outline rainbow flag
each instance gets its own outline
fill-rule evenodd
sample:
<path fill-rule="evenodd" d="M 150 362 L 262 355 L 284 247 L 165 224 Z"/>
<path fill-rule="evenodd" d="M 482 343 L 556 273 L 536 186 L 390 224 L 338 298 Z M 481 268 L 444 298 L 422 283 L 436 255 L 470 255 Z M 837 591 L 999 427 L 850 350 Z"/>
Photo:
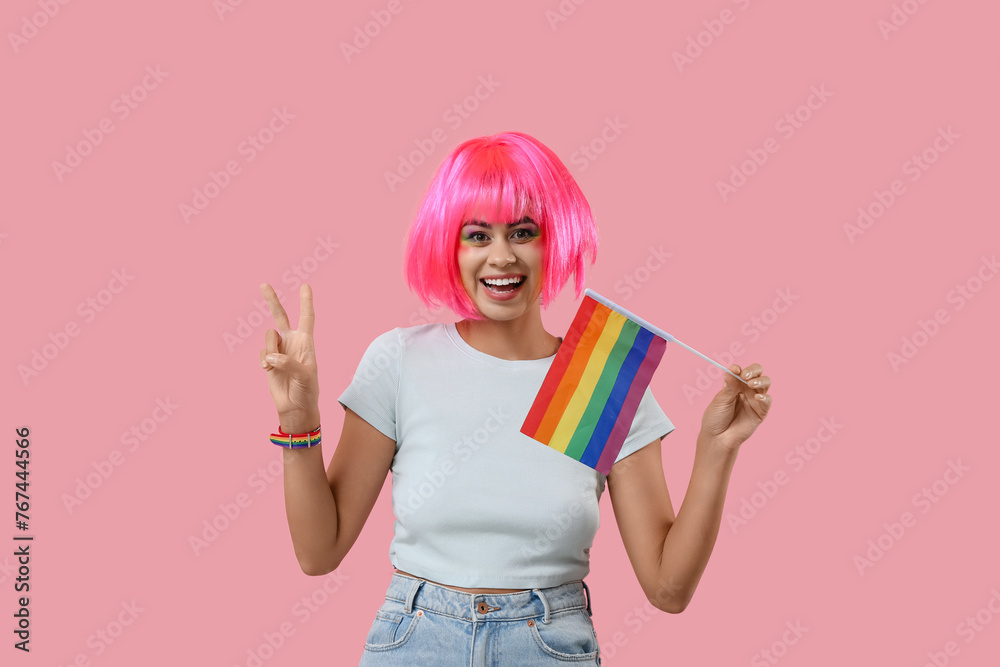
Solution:
<path fill-rule="evenodd" d="M 628 434 L 640 401 L 664 353 L 667 341 L 642 324 L 613 308 L 614 304 L 588 290 L 520 430 L 524 434 L 604 474 L 608 474 Z"/>

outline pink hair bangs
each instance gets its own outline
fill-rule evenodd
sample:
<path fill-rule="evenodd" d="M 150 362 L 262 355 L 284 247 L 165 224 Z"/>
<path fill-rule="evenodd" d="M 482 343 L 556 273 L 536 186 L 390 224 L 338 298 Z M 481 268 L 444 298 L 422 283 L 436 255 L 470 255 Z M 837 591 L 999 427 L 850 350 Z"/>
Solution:
<path fill-rule="evenodd" d="M 596 226 L 589 205 L 576 182 L 560 159 L 549 149 L 531 136 L 516 131 L 469 139 L 447 156 L 437 171 L 426 193 L 410 230 L 406 244 L 404 273 L 409 288 L 417 293 L 425 304 L 446 306 L 462 318 L 483 319 L 465 291 L 457 265 L 457 251 L 461 226 L 465 221 L 510 222 L 529 217 L 538 224 L 544 241 L 542 303 L 547 307 L 574 274 L 576 297 L 582 294 L 587 264 L 595 261 L 598 242 Z"/>

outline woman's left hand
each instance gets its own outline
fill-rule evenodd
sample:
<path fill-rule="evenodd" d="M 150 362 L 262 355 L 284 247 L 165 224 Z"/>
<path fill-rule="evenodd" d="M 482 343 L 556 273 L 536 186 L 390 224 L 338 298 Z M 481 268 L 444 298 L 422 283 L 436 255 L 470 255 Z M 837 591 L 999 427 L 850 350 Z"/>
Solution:
<path fill-rule="evenodd" d="M 771 385 L 771 379 L 763 374 L 762 366 L 756 363 L 742 369 L 736 364 L 729 365 L 729 369 L 744 379 L 747 385 L 728 374 L 723 375 L 725 386 L 712 400 L 707 407 L 703 416 L 701 435 L 709 438 L 728 450 L 735 451 L 743 442 L 749 438 L 767 415 L 773 398 L 767 393 Z"/>

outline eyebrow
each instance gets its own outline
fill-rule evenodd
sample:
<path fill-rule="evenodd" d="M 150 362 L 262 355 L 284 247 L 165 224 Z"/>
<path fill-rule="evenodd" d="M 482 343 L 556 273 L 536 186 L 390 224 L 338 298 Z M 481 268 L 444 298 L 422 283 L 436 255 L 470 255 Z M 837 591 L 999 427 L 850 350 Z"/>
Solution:
<path fill-rule="evenodd" d="M 505 223 L 496 223 L 499 224 L 503 224 L 508 227 L 512 227 L 524 224 L 528 224 L 537 225 L 534 220 L 527 216 L 520 219 L 521 220 Z M 463 228 L 468 226 L 479 227 L 487 229 L 491 229 L 493 225 L 479 220 L 471 220 L 463 223 Z"/>

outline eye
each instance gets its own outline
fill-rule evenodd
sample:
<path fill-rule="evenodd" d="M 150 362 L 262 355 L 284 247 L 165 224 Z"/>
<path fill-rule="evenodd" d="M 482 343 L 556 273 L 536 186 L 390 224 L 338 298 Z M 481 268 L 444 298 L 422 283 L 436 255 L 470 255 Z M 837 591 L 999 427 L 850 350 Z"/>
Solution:
<path fill-rule="evenodd" d="M 488 241 L 488 237 L 484 232 L 480 231 L 470 231 L 465 234 L 465 238 L 468 242 L 475 243 L 480 243 Z"/>
<path fill-rule="evenodd" d="M 522 227 L 517 229 L 513 232 L 512 236 L 519 240 L 523 240 L 525 241 L 530 240 L 538 236 L 538 232 L 536 230 Z"/>

